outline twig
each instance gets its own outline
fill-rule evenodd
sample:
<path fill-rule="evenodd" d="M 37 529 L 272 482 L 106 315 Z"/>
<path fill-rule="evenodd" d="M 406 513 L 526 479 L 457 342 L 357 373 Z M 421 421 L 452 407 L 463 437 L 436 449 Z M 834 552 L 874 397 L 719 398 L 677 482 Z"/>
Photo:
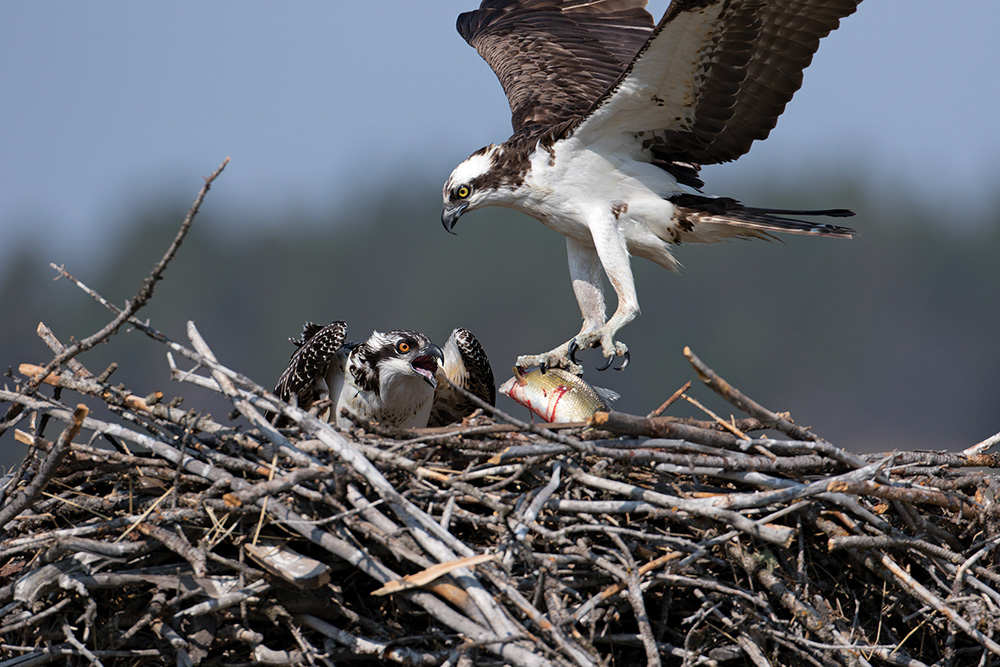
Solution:
<path fill-rule="evenodd" d="M 592 427 L 609 431 L 616 434 L 657 438 L 675 438 L 712 446 L 734 449 L 738 448 L 741 441 L 736 435 L 713 428 L 705 428 L 706 423 L 692 424 L 670 417 L 640 417 L 618 412 L 603 412 L 599 411 L 594 414 L 589 423 Z M 758 420 L 740 420 L 734 425 L 742 432 L 769 427 Z"/>
<path fill-rule="evenodd" d="M 178 611 L 174 614 L 174 618 L 188 616 L 199 616 L 228 608 L 265 593 L 273 585 L 264 579 L 260 579 L 244 588 L 210 600 L 192 606 Z"/>
<path fill-rule="evenodd" d="M 169 531 L 159 526 L 137 521 L 136 526 L 138 531 L 156 540 L 186 560 L 191 566 L 195 576 L 204 576 L 206 572 L 206 557 L 202 550 L 195 547 L 181 534 Z"/>
<path fill-rule="evenodd" d="M 730 423 L 720 417 L 715 413 L 703 405 L 696 399 L 685 394 L 681 396 L 690 403 L 704 412 L 714 420 L 716 424 L 728 431 L 741 440 L 751 440 L 747 435 L 733 424 Z"/>
<path fill-rule="evenodd" d="M 93 666 L 97 667 L 104 667 L 100 659 L 92 652 L 76 637 L 68 623 L 62 622 L 62 629 L 68 643 L 74 647 L 82 655 L 88 659 Z"/>
<path fill-rule="evenodd" d="M 903 568 L 887 555 L 883 554 L 879 560 L 889 573 L 899 582 L 927 604 L 937 611 L 996 656 L 1000 656 L 1000 644 L 990 638 L 974 627 L 965 619 L 924 586 L 918 582 Z"/>
<path fill-rule="evenodd" d="M 860 481 L 845 479 L 828 482 L 828 491 L 834 493 L 864 494 L 886 499 L 897 500 L 909 503 L 926 503 L 938 506 L 946 509 L 959 512 L 966 518 L 973 518 L 977 513 L 977 508 L 971 503 L 962 499 L 954 494 L 948 495 L 938 492 L 925 489 L 883 485 L 868 481 Z"/>
<path fill-rule="evenodd" d="M 164 255 L 144 281 L 136 295 L 114 319 L 97 332 L 67 347 L 57 355 L 28 381 L 22 391 L 34 390 L 56 367 L 111 337 L 150 300 L 156 285 L 184 239 L 203 201 L 215 179 L 222 173 L 229 161 L 227 157 L 211 176 L 205 179 L 205 183 L 188 212 L 178 232 Z M 11 405 L 2 422 L 8 422 L 18 413 L 10 411 L 21 408 Z M 0 436 L 7 429 L 0 422 Z M 52 266 L 60 271 L 65 271 L 60 267 Z"/>
<path fill-rule="evenodd" d="M 63 354 L 66 348 L 56 337 L 49 327 L 48 327 L 41 321 L 36 328 L 36 333 L 55 354 Z M 70 357 L 65 362 L 70 370 L 79 377 L 89 378 L 94 376 L 77 359 Z M 40 369 L 30 374 L 35 375 L 40 372 Z"/>
<path fill-rule="evenodd" d="M 619 482 L 598 477 L 584 472 L 575 465 L 570 468 L 571 475 L 583 484 L 645 500 L 663 507 L 683 511 L 688 513 L 728 524 L 741 531 L 768 542 L 787 546 L 794 534 L 794 530 L 785 526 L 763 525 L 751 520 L 739 513 L 718 508 L 711 502 L 705 502 L 677 497 Z"/>
<path fill-rule="evenodd" d="M 1000 443 L 1000 431 L 992 436 L 976 444 L 965 449 L 962 453 L 966 455 L 971 455 L 982 454 Z"/>
<path fill-rule="evenodd" d="M 550 481 L 537 494 L 525 511 L 514 533 L 515 539 L 519 541 L 523 541 L 529 530 L 529 524 L 533 523 L 541 510 L 558 487 L 560 483 L 560 478 L 561 466 L 559 462 L 554 462 L 552 469 L 552 473 Z"/>
<path fill-rule="evenodd" d="M 646 654 L 648 667 L 656 667 L 662 664 L 660 659 L 658 646 L 652 630 L 641 587 L 637 565 L 631 553 L 619 536 L 612 534 L 611 538 L 619 548 L 617 555 L 624 563 L 626 569 L 622 573 L 627 587 L 629 603 L 632 607 Z"/>
<path fill-rule="evenodd" d="M 665 401 L 657 408 L 646 415 L 646 418 L 654 418 L 660 415 L 683 395 L 683 394 L 691 388 L 691 381 L 687 381 L 682 387 L 677 390 Z"/>
<path fill-rule="evenodd" d="M 31 483 L 8 503 L 0 508 L 0 532 L 15 517 L 26 508 L 31 505 L 54 475 L 59 465 L 82 426 L 89 411 L 87 407 L 81 404 L 73 411 L 71 424 L 61 434 L 41 465 Z"/>
<path fill-rule="evenodd" d="M 820 440 L 817 436 L 807 429 L 799 426 L 779 415 L 765 408 L 746 396 L 736 389 L 707 366 L 693 353 L 689 347 L 684 347 L 685 356 L 695 369 L 699 376 L 709 387 L 736 407 L 750 415 L 770 424 L 792 437 L 802 440 Z"/>
<path fill-rule="evenodd" d="M 354 656 L 373 656 L 379 660 L 419 666 L 423 665 L 430 666 L 439 664 L 443 656 L 439 654 L 421 652 L 394 645 L 390 642 L 370 640 L 350 634 L 315 616 L 304 614 L 300 617 L 306 626 L 310 627 L 349 649 Z"/>

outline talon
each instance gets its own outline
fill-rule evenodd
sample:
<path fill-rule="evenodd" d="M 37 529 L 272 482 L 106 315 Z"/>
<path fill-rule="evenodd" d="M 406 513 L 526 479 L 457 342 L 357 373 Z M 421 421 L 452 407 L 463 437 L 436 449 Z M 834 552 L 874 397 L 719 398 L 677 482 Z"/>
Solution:
<path fill-rule="evenodd" d="M 611 366 L 614 359 L 614 357 L 610 357 L 607 359 L 607 363 L 602 366 L 598 367 L 597 368 L 596 370 L 600 372 L 607 370 Z M 615 370 L 619 370 L 621 369 L 617 369 Z"/>
<path fill-rule="evenodd" d="M 545 361 L 543 359 L 538 365 L 540 371 L 543 375 L 545 374 L 547 369 L 547 365 Z"/>
<path fill-rule="evenodd" d="M 570 343 L 567 352 L 568 359 L 574 364 L 578 364 L 579 363 L 575 357 L 575 355 L 579 348 L 575 338 L 570 341 Z"/>
<path fill-rule="evenodd" d="M 630 354 L 628 350 L 626 350 L 623 356 L 623 360 L 621 365 L 613 369 L 617 371 L 622 371 L 629 365 L 630 359 Z"/>

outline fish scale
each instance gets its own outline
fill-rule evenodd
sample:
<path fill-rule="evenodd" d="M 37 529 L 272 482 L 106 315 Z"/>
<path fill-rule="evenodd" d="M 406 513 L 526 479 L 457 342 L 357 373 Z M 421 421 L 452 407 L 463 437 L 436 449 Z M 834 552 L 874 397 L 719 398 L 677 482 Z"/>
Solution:
<path fill-rule="evenodd" d="M 499 387 L 499 391 L 525 407 L 544 421 L 551 423 L 586 421 L 598 410 L 609 410 L 609 401 L 619 397 L 616 393 L 606 389 L 596 389 L 577 376 L 561 369 L 548 369 L 544 374 L 539 368 L 526 373 L 515 366 L 514 375 Z"/>

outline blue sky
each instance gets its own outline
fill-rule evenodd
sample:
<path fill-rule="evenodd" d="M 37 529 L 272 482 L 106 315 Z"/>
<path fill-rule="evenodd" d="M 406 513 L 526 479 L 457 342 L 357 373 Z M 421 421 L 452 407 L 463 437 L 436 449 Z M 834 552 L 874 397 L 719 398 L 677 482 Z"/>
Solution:
<path fill-rule="evenodd" d="M 234 161 L 212 195 L 211 205 L 236 221 L 246 211 L 326 210 L 356 195 L 394 186 L 413 168 L 433 181 L 432 198 L 452 166 L 481 145 L 505 139 L 510 130 L 506 102 L 491 72 L 453 30 L 457 13 L 474 7 L 474 0 L 276 3 L 257 0 L 159 3 L 94 0 L 74 3 L 37 0 L 7 0 L 0 4 L 0 219 L 5 241 L 0 247 L 0 272 L 9 249 L 21 243 L 46 244 L 60 260 L 69 252 L 96 249 L 140 204 L 162 200 L 167 193 L 190 199 L 204 177 L 229 155 Z M 770 137 L 735 164 L 709 169 L 709 187 L 771 172 L 779 176 L 812 169 L 829 174 L 842 166 L 930 201 L 956 193 L 986 202 L 993 197 L 1000 179 L 1000 80 L 995 71 L 1000 59 L 1000 1 L 868 0 L 822 45 L 801 89 Z M 657 15 L 667 4 L 661 1 L 650 6 Z"/>

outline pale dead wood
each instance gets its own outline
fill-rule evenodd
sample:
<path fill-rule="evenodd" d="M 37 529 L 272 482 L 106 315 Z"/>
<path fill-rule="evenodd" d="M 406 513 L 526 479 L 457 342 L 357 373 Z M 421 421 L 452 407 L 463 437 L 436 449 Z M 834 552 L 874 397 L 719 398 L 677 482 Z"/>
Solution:
<path fill-rule="evenodd" d="M 85 405 L 79 404 L 72 415 L 72 421 L 63 431 L 42 462 L 31 482 L 0 509 L 0 531 L 4 530 L 5 525 L 20 512 L 32 504 L 55 474 L 60 463 L 72 444 L 72 440 L 77 436 L 89 411 Z"/>

